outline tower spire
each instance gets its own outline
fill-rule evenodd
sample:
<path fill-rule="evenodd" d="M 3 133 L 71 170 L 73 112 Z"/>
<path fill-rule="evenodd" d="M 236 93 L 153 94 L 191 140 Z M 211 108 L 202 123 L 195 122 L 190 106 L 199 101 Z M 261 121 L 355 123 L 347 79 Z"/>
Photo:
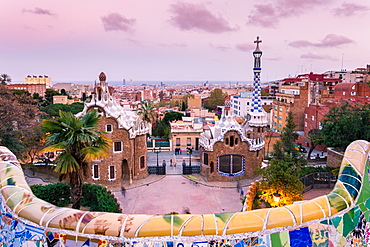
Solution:
<path fill-rule="evenodd" d="M 250 125 L 255 126 L 266 126 L 267 124 L 267 117 L 265 112 L 262 108 L 261 95 L 261 85 L 260 81 L 261 65 L 261 60 L 262 52 L 259 47 L 259 43 L 263 42 L 259 38 L 257 35 L 257 39 L 253 42 L 256 43 L 256 48 L 254 52 L 253 51 L 254 61 L 254 66 L 253 70 L 254 74 L 253 91 L 252 98 L 252 106 L 250 110 L 251 119 L 249 123 Z"/>

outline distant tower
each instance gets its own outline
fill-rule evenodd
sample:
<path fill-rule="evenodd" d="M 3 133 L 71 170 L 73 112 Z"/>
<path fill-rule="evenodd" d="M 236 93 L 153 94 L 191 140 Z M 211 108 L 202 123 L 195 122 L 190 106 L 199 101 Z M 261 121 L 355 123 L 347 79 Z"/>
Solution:
<path fill-rule="evenodd" d="M 257 35 L 257 39 L 253 42 L 256 43 L 256 48 L 254 52 L 253 51 L 254 61 L 254 69 L 253 67 L 254 77 L 253 89 L 252 100 L 252 106 L 250 110 L 251 120 L 250 118 L 249 125 L 252 126 L 260 126 L 262 127 L 267 125 L 267 116 L 266 112 L 262 109 L 261 96 L 261 86 L 260 82 L 261 64 L 261 60 L 262 52 L 259 47 L 259 42 L 260 44 L 262 42 Z"/>

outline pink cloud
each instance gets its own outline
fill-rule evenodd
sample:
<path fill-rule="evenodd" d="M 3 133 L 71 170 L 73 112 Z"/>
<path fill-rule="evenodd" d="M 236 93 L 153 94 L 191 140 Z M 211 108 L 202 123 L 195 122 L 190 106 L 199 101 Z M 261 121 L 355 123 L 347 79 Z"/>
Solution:
<path fill-rule="evenodd" d="M 241 43 L 243 44 L 239 44 L 235 45 L 235 49 L 245 52 L 250 51 L 254 49 L 255 49 L 255 45 L 254 45 L 247 43 Z"/>
<path fill-rule="evenodd" d="M 186 3 L 178 3 L 170 5 L 170 12 L 173 14 L 170 19 L 170 23 L 176 27 L 182 30 L 200 30 L 211 33 L 220 33 L 239 30 L 236 28 L 232 28 L 229 24 L 223 17 L 219 16 L 217 17 L 206 8 L 202 5 Z"/>
<path fill-rule="evenodd" d="M 337 60 L 337 59 L 325 54 L 321 54 L 314 52 L 310 52 L 305 54 L 304 54 L 300 56 L 301 58 L 310 59 L 326 60 L 330 60 L 334 61 Z"/>
<path fill-rule="evenodd" d="M 226 51 L 230 49 L 230 47 L 229 46 L 221 45 L 209 44 L 212 48 L 222 51 Z"/>
<path fill-rule="evenodd" d="M 270 28 L 275 28 L 279 24 L 280 20 L 287 17 L 300 15 L 309 9 L 312 11 L 312 8 L 329 2 L 331 0 L 313 0 L 309 1 L 303 0 L 282 0 L 278 1 L 269 2 L 262 4 L 257 4 L 253 6 L 254 8 L 249 15 L 247 24 L 252 25 L 260 26 Z"/>
<path fill-rule="evenodd" d="M 144 45 L 141 41 L 134 39 L 130 38 L 126 38 L 125 40 L 137 46 L 144 46 Z"/>
<path fill-rule="evenodd" d="M 23 9 L 22 12 L 25 13 L 30 13 L 38 15 L 43 15 L 56 16 L 56 14 L 49 10 L 40 8 L 38 7 L 36 7 L 32 10 L 28 9 L 27 11 L 27 9 Z"/>
<path fill-rule="evenodd" d="M 362 13 L 368 12 L 370 9 L 368 6 L 355 4 L 356 3 L 350 3 L 344 2 L 340 7 L 333 9 L 333 13 L 337 16 L 353 16 Z"/>
<path fill-rule="evenodd" d="M 111 13 L 109 14 L 101 17 L 101 18 L 103 25 L 105 31 L 116 31 L 131 32 L 133 31 L 133 27 L 136 23 L 136 19 L 130 18 L 132 19 L 129 19 L 125 17 L 118 13 Z"/>
<path fill-rule="evenodd" d="M 352 42 L 354 41 L 344 36 L 332 34 L 328 34 L 323 40 L 317 43 L 315 43 L 305 40 L 299 40 L 289 43 L 290 46 L 297 48 L 312 46 L 317 47 L 337 47 L 346 44 L 354 43 Z"/>
<path fill-rule="evenodd" d="M 162 43 L 158 45 L 161 45 L 159 46 L 166 47 L 187 47 L 187 44 L 185 43 L 178 43 L 166 44 Z"/>

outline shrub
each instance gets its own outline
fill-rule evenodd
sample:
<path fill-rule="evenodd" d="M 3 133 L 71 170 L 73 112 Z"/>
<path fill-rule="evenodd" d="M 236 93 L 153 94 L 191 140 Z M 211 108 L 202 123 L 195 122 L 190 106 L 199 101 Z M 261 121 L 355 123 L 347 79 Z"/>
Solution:
<path fill-rule="evenodd" d="M 31 185 L 30 187 L 35 196 L 52 204 L 57 206 L 62 207 L 69 205 L 71 203 L 70 198 L 70 186 L 64 183 L 54 183 L 56 184 L 40 185 L 42 184 Z"/>
<path fill-rule="evenodd" d="M 103 187 L 99 185 L 88 184 L 84 184 L 82 190 L 83 197 L 81 201 L 81 205 L 83 206 L 90 207 L 91 212 L 92 211 L 107 212 L 119 212 L 119 207 L 114 199 L 108 192 L 105 187 Z"/>

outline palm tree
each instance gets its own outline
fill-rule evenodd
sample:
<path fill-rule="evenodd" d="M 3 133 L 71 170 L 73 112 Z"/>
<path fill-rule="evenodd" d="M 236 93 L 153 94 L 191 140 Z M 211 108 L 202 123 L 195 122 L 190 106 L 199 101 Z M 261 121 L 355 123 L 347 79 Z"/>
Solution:
<path fill-rule="evenodd" d="M 12 80 L 10 76 L 6 74 L 0 74 L 0 80 L 1 84 L 5 85 L 10 82 L 12 81 L 10 80 Z"/>
<path fill-rule="evenodd" d="M 53 144 L 42 150 L 45 152 L 59 150 L 63 152 L 56 158 L 55 162 L 56 164 L 55 171 L 61 174 L 61 178 L 65 178 L 70 181 L 71 193 L 72 208 L 79 209 L 82 195 L 82 188 L 84 177 L 84 171 L 87 167 L 87 162 L 91 162 L 93 160 L 108 156 L 109 141 L 103 136 L 105 133 L 97 130 L 100 119 L 96 111 L 92 111 L 80 118 L 75 117 L 71 112 L 67 112 L 59 111 L 60 116 L 54 120 L 44 120 L 42 123 L 42 127 L 47 137 L 46 139 L 48 144 Z"/>
<path fill-rule="evenodd" d="M 144 102 L 144 103 L 139 106 L 138 109 L 137 113 L 141 116 L 142 120 L 147 122 L 150 123 L 155 119 L 155 115 L 154 106 L 151 102 L 145 101 Z"/>
<path fill-rule="evenodd" d="M 152 134 L 152 121 L 155 119 L 156 115 L 154 110 L 154 106 L 151 102 L 145 101 L 144 102 L 144 103 L 138 107 L 138 111 L 137 112 L 140 117 L 141 115 L 141 119 L 144 121 L 148 122 L 150 135 Z"/>

